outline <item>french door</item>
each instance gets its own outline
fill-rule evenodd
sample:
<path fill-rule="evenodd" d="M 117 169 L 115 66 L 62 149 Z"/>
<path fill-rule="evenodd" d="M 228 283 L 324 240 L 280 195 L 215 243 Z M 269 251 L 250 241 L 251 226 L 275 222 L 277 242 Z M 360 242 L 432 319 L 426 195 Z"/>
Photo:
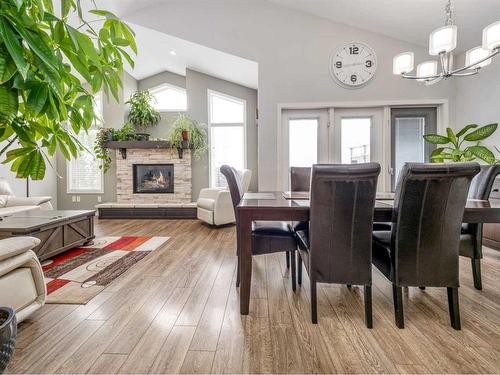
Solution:
<path fill-rule="evenodd" d="M 399 175 L 401 169 L 405 162 L 430 162 L 430 156 L 435 146 L 424 141 L 423 134 L 436 133 L 437 127 L 437 108 L 416 108 L 391 108 L 391 165 L 390 170 L 392 191 L 394 191 Z"/>

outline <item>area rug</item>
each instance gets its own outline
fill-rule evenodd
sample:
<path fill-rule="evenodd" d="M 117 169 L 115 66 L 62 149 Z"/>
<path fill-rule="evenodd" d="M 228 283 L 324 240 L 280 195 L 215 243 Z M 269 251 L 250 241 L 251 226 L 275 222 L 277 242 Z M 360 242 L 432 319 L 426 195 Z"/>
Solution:
<path fill-rule="evenodd" d="M 153 251 L 159 249 L 170 237 L 149 237 L 127 236 L 125 237 L 106 237 L 96 238 L 91 245 L 77 248 L 67 251 L 43 263 L 43 268 L 48 297 L 45 303 L 70 304 L 85 304 L 102 291 L 109 284 Z"/>

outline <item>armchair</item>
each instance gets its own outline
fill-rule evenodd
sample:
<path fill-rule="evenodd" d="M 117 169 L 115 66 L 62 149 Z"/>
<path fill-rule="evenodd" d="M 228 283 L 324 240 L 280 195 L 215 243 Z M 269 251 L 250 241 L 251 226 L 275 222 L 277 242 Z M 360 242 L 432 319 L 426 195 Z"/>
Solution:
<path fill-rule="evenodd" d="M 6 180 L 0 177 L 0 218 L 21 212 L 39 209 L 44 210 L 52 210 L 51 200 L 53 198 L 49 196 L 27 197 L 19 197 L 15 196 L 10 186 Z"/>
<path fill-rule="evenodd" d="M 16 317 L 18 322 L 22 321 L 35 311 L 44 306 L 46 295 L 46 288 L 42 268 L 36 254 L 30 250 L 40 243 L 39 239 L 32 237 L 14 237 L 0 240 L 0 305 L 12 307 L 16 312 Z"/>
<path fill-rule="evenodd" d="M 197 202 L 197 218 L 211 225 L 218 226 L 235 222 L 234 210 L 229 190 L 226 188 L 203 188 L 200 192 Z M 238 172 L 241 179 L 243 192 L 247 192 L 250 182 L 252 173 L 251 170 L 246 169 Z"/>

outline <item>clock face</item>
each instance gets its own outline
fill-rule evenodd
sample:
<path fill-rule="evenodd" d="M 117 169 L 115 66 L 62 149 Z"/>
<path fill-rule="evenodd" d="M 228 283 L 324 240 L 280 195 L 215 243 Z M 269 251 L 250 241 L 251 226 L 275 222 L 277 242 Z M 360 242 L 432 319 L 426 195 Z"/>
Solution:
<path fill-rule="evenodd" d="M 335 81 L 342 86 L 348 88 L 358 88 L 368 83 L 373 77 L 377 68 L 377 62 L 376 55 L 373 49 L 364 43 L 356 42 L 352 42 L 342 46 L 332 53 L 330 60 L 330 74 Z"/>

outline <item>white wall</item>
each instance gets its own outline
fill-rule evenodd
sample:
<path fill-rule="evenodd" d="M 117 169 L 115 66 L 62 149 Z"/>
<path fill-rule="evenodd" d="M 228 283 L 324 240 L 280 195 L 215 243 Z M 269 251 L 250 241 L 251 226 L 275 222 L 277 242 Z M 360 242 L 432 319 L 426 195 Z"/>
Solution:
<path fill-rule="evenodd" d="M 427 51 L 423 48 L 394 39 L 335 23 L 325 19 L 281 7 L 263 0 L 244 1 L 240 0 L 213 0 L 209 1 L 174 0 L 124 16 L 131 22 L 213 48 L 259 62 L 259 96 L 258 101 L 260 118 L 258 131 L 259 163 L 259 188 L 263 190 L 275 189 L 277 184 L 277 104 L 285 102 L 326 102 L 339 101 L 450 98 L 450 122 L 454 120 L 452 82 L 445 82 L 432 86 L 426 86 L 398 78 L 392 74 L 392 59 L 395 54 L 408 50 L 414 50 L 416 61 L 428 60 Z M 343 89 L 331 81 L 328 68 L 329 55 L 338 45 L 351 41 L 362 41 L 372 46 L 377 54 L 379 67 L 376 76 L 368 86 L 357 90 Z"/>
<path fill-rule="evenodd" d="M 468 124 L 475 123 L 479 125 L 484 125 L 492 123 L 500 123 L 500 58 L 496 57 L 490 65 L 482 69 L 479 74 L 470 77 L 460 78 L 455 80 L 456 101 L 456 120 L 454 125 L 454 129 L 459 129 Z M 500 150 L 500 129 L 498 129 L 494 135 L 483 143 L 490 146 L 496 145 Z M 463 55 L 457 59 L 461 64 L 465 60 Z"/>

